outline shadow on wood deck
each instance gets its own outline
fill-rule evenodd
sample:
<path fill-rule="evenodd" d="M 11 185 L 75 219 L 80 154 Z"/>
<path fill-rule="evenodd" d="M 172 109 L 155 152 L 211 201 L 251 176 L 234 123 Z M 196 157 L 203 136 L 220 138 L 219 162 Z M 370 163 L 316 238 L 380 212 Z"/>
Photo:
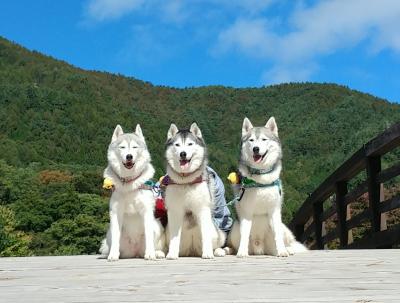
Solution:
<path fill-rule="evenodd" d="M 241 259 L 231 256 L 210 260 L 203 260 L 199 258 L 182 258 L 176 261 L 163 260 L 159 261 L 145 261 L 141 259 L 129 259 L 110 263 L 95 256 L 0 258 L 0 302 L 154 302 L 335 302 L 400 302 L 400 250 L 337 250 L 335 251 L 314 251 L 285 258 L 279 258 L 263 256 Z"/>

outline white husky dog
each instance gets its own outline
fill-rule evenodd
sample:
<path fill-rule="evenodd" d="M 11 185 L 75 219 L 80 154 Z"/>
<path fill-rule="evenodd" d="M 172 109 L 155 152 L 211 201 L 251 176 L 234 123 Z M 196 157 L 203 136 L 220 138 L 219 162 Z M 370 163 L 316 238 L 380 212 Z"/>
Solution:
<path fill-rule="evenodd" d="M 250 254 L 255 255 L 268 254 L 282 257 L 307 250 L 302 244 L 296 241 L 290 230 L 281 221 L 281 209 L 283 201 L 283 193 L 280 180 L 282 154 L 277 125 L 272 116 L 264 127 L 254 127 L 246 117 L 243 121 L 239 170 L 242 177 L 241 188 L 236 206 L 239 221 L 235 222 L 228 240 L 228 245 L 237 252 L 237 257 L 245 257 Z"/>
<path fill-rule="evenodd" d="M 144 183 L 153 177 L 154 171 L 151 160 L 140 125 L 136 126 L 135 133 L 124 134 L 121 126 L 117 125 L 114 131 L 111 142 L 108 148 L 108 166 L 104 172 L 104 177 L 111 179 L 114 186 L 110 201 L 110 227 L 100 249 L 101 254 L 107 256 L 110 262 L 122 258 L 143 257 L 151 260 L 165 257 L 164 251 L 165 245 L 165 236 L 163 228 L 159 221 L 154 218 L 155 199 L 151 189 Z"/>
<path fill-rule="evenodd" d="M 188 130 L 180 130 L 172 123 L 167 135 L 166 151 L 167 169 L 167 175 L 162 182 L 166 186 L 165 199 L 168 215 L 167 238 L 169 238 L 169 251 L 166 259 L 176 259 L 180 256 L 200 256 L 204 258 L 212 258 L 216 256 L 225 256 L 225 251 L 221 248 L 224 244 L 226 237 L 224 232 L 219 229 L 213 222 L 212 214 L 214 207 L 213 184 L 207 166 L 206 146 L 200 130 L 194 122 Z"/>

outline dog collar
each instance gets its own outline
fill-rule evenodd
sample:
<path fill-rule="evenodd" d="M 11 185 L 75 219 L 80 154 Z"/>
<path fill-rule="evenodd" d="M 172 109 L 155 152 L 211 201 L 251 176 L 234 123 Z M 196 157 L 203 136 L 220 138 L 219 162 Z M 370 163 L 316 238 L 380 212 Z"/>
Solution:
<path fill-rule="evenodd" d="M 123 178 L 125 177 L 119 177 L 120 181 L 124 184 L 127 184 L 133 182 L 139 178 L 141 176 L 136 176 L 138 177 L 129 177 Z"/>
<path fill-rule="evenodd" d="M 178 183 L 173 180 L 169 175 L 165 175 L 165 176 L 160 184 L 164 186 L 173 185 L 191 185 L 201 183 L 207 181 L 201 176 L 197 177 L 196 179 L 191 182 L 187 183 Z"/>
<path fill-rule="evenodd" d="M 140 178 L 142 174 L 141 172 L 138 176 L 134 177 L 123 177 L 119 176 L 114 170 L 114 174 L 118 177 L 121 182 L 121 183 L 126 184 L 133 182 L 139 178 L 139 176 Z"/>
<path fill-rule="evenodd" d="M 271 173 L 275 168 L 275 164 L 272 168 L 268 169 L 259 169 L 251 167 L 247 165 L 246 166 L 250 174 L 255 175 L 261 175 Z"/>
<path fill-rule="evenodd" d="M 266 184 L 258 183 L 252 179 L 245 177 L 244 176 L 241 183 L 243 188 L 250 188 L 261 187 L 265 187 L 278 186 L 279 190 L 281 190 L 281 186 L 282 187 L 280 178 L 277 179 L 271 183 Z"/>
<path fill-rule="evenodd" d="M 177 172 L 174 168 L 170 167 L 173 172 L 181 177 L 187 177 L 194 174 L 200 170 L 201 169 L 203 168 L 201 167 L 200 167 L 192 172 L 187 173 Z"/>
<path fill-rule="evenodd" d="M 279 191 L 279 195 L 282 196 L 282 183 L 279 177 L 278 179 L 277 179 L 271 183 L 267 184 L 262 184 L 255 181 L 249 178 L 245 177 L 244 176 L 241 180 L 241 184 L 240 191 L 234 198 L 234 199 L 227 203 L 227 205 L 232 206 L 232 209 L 235 210 L 234 216 L 237 220 L 237 215 L 235 205 L 240 202 L 247 188 L 263 188 L 268 187 L 277 186 Z"/>

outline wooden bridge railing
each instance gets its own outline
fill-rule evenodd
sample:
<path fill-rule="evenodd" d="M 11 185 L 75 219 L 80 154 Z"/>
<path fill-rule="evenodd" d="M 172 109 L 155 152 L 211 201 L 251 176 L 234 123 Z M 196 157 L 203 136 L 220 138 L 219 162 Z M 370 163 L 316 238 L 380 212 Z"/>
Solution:
<path fill-rule="evenodd" d="M 340 248 L 373 248 L 392 247 L 396 244 L 400 244 L 400 223 L 385 230 L 381 229 L 381 215 L 389 211 L 400 208 L 400 197 L 399 193 L 387 200 L 381 201 L 383 188 L 382 184 L 400 175 L 400 161 L 389 168 L 384 170 L 381 169 L 381 157 L 400 145 L 400 123 L 397 123 L 366 144 L 345 162 L 331 175 L 308 197 L 295 215 L 289 226 L 299 241 L 304 242 L 311 238 L 315 240 L 310 247 L 314 249 L 323 249 L 328 243 L 336 239 L 340 239 Z M 348 208 L 350 204 L 368 191 L 368 203 L 369 207 L 353 217 L 349 218 Z M 349 243 L 349 231 L 367 221 L 372 225 L 368 234 L 352 243 Z M 367 179 L 349 192 L 349 183 L 356 175 L 365 170 Z M 337 218 L 336 227 L 324 235 L 324 227 L 327 220 L 336 214 Z M 329 197 L 333 201 L 332 206 L 324 209 L 324 203 Z"/>

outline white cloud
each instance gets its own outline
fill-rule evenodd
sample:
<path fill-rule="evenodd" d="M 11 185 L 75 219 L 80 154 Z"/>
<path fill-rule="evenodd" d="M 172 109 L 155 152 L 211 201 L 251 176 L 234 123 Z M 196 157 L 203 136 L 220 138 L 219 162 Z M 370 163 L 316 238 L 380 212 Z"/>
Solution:
<path fill-rule="evenodd" d="M 234 9 L 242 9 L 246 11 L 248 13 L 254 14 L 258 14 L 265 10 L 267 8 L 271 6 L 277 0 L 209 0 L 209 2 L 210 2 L 217 5 L 226 7 L 230 7 Z"/>
<path fill-rule="evenodd" d="M 272 31 L 268 20 L 264 19 L 255 19 L 251 20 L 247 19 L 238 19 L 231 27 L 221 32 L 218 38 L 218 42 L 216 46 L 212 51 L 215 54 L 220 54 L 228 51 L 231 49 L 245 53 L 250 56 L 258 58 L 272 57 L 274 45 L 278 39 L 278 36 Z"/>
<path fill-rule="evenodd" d="M 239 15 L 252 15 L 261 13 L 273 3 L 277 0 L 146 0 L 88 0 L 84 13 L 86 17 L 92 21 L 99 22 L 111 20 L 115 20 L 132 13 L 136 11 L 155 13 L 159 14 L 160 18 L 168 23 L 182 23 L 190 20 L 190 17 L 209 15 L 209 10 L 221 10 Z"/>
<path fill-rule="evenodd" d="M 165 1 L 162 5 L 162 9 L 163 9 L 165 13 L 163 14 L 165 18 L 169 21 L 176 23 L 178 23 L 182 22 L 188 17 L 188 13 L 186 11 L 185 2 L 182 0 L 171 0 L 169 1 Z"/>
<path fill-rule="evenodd" d="M 290 65 L 300 66 L 304 61 L 311 62 L 315 67 L 319 58 L 347 48 L 351 48 L 365 41 L 368 46 L 367 51 L 378 52 L 387 49 L 400 53 L 400 1 L 396 0 L 367 1 L 363 0 L 333 0 L 331 1 L 321 1 L 310 7 L 301 6 L 292 13 L 287 23 L 289 29 L 288 33 L 279 35 L 276 26 L 264 17 L 239 19 L 233 24 L 219 34 L 217 43 L 213 50 L 218 54 L 232 50 L 241 52 L 251 57 L 265 59 L 274 65 L 273 69 L 263 74 L 263 78 L 284 79 L 296 79 L 300 76 L 307 80 L 312 74 L 308 68 L 306 72 L 294 67 L 291 74 Z M 311 71 L 318 69 L 314 67 Z"/>
<path fill-rule="evenodd" d="M 116 59 L 119 65 L 125 65 L 134 62 L 138 63 L 139 65 L 146 66 L 156 67 L 161 61 L 166 60 L 178 52 L 176 45 L 173 41 L 173 37 L 169 31 L 159 32 L 150 25 L 137 25 L 132 27 L 130 35 L 131 38 L 127 41 L 123 48 L 117 53 Z"/>
<path fill-rule="evenodd" d="M 303 64 L 299 66 L 289 65 L 291 66 L 285 65 L 276 65 L 271 69 L 264 72 L 261 77 L 262 84 L 268 83 L 269 84 L 275 84 L 293 82 L 301 82 L 306 80 L 310 78 L 310 76 L 318 70 L 318 66 L 315 63 L 309 62 Z"/>
<path fill-rule="evenodd" d="M 100 22 L 101 21 L 112 20 L 117 19 L 125 15 L 130 13 L 136 9 L 140 9 L 145 2 L 144 0 L 90 0 L 86 8 L 86 13 L 89 19 Z"/>

